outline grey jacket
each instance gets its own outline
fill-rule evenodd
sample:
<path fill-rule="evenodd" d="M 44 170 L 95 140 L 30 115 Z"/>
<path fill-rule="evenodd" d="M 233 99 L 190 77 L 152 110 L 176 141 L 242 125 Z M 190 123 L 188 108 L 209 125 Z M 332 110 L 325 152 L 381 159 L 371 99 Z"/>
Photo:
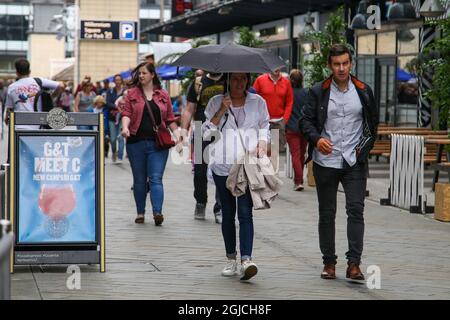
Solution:
<path fill-rule="evenodd" d="M 244 161 L 239 161 L 235 164 L 232 167 L 226 182 L 226 186 L 235 197 L 238 197 L 244 195 L 248 186 L 249 188 L 253 204 L 253 209 L 256 210 L 266 209 L 270 208 L 271 204 L 278 194 L 281 188 L 282 182 L 275 174 L 272 164 L 267 156 L 260 158 L 251 155 Z"/>

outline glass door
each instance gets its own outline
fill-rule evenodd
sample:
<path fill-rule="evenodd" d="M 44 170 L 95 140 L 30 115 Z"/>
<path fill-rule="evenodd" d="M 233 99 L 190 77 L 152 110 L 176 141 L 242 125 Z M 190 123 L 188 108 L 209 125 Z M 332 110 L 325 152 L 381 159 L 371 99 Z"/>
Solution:
<path fill-rule="evenodd" d="M 380 122 L 389 125 L 396 125 L 396 99 L 395 94 L 396 60 L 395 58 L 382 58 L 377 60 L 376 85 L 376 96 L 379 109 L 380 117 Z"/>

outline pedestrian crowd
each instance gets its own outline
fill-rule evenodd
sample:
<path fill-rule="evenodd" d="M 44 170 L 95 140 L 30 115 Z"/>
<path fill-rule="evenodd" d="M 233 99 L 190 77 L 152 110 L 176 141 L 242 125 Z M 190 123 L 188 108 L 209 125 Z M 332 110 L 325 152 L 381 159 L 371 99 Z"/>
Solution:
<path fill-rule="evenodd" d="M 162 226 L 164 219 L 164 194 L 163 177 L 171 147 L 180 152 L 188 147 L 193 174 L 194 220 L 206 220 L 209 182 L 216 186 L 212 210 L 215 222 L 221 224 L 226 260 L 222 276 L 240 275 L 240 280 L 247 280 L 257 275 L 258 269 L 252 255 L 254 235 L 253 210 L 269 208 L 280 189 L 280 180 L 276 177 L 277 165 L 272 160 L 289 148 L 294 174 L 292 190 L 301 192 L 304 188 L 304 166 L 312 160 L 318 200 L 319 246 L 322 254 L 324 267 L 320 276 L 324 279 L 336 279 L 335 220 L 337 210 L 336 199 L 339 182 L 343 185 L 346 201 L 348 249 L 346 253 L 348 278 L 355 281 L 365 280 L 360 268 L 364 233 L 364 201 L 368 169 L 367 159 L 375 139 L 378 122 L 378 114 L 372 89 L 351 74 L 353 62 L 350 50 L 344 45 L 333 45 L 330 51 L 327 63 L 331 76 L 307 89 L 303 87 L 303 73 L 293 68 L 286 77 L 280 69 L 258 76 L 253 82 L 250 74 L 241 72 L 219 73 L 198 70 L 184 98 L 179 96 L 172 100 L 168 92 L 163 89 L 153 63 L 142 62 L 131 73 L 132 79 L 126 83 L 120 74 L 113 76 L 113 82 L 95 83 L 87 75 L 72 93 L 72 84 L 30 77 L 30 65 L 26 59 L 16 61 L 17 81 L 7 85 L 0 80 L 0 100 L 5 110 L 26 111 L 46 111 L 42 97 L 40 103 L 34 103 L 42 88 L 53 90 L 54 106 L 66 111 L 103 113 L 105 121 L 105 140 L 110 147 L 112 162 L 121 162 L 126 152 L 132 170 L 133 182 L 132 188 L 136 206 L 135 223 L 141 224 L 146 222 L 146 198 L 150 196 L 153 221 L 156 226 Z M 237 237 L 239 241 L 240 264 L 237 258 Z M 239 226 L 237 235 L 235 220 L 237 215 Z M 81 125 L 78 130 L 93 129 Z M 5 122 L 9 116 L 4 112 Z"/>

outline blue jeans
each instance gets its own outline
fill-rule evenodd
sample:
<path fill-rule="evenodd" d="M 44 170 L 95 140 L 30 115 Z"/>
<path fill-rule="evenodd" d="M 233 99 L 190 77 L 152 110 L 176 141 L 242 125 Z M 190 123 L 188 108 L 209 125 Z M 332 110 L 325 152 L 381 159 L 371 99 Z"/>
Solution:
<path fill-rule="evenodd" d="M 147 194 L 147 185 L 149 180 L 150 188 L 150 198 L 154 215 L 162 213 L 162 208 L 164 197 L 164 192 L 162 180 L 166 164 L 168 158 L 169 150 L 158 150 L 154 140 L 144 140 L 138 142 L 126 145 L 128 155 L 133 175 L 133 191 L 138 215 L 139 214 L 145 214 L 145 206 Z"/>
<path fill-rule="evenodd" d="M 113 154 L 117 152 L 117 148 L 116 141 L 118 142 L 118 157 L 121 161 L 123 159 L 124 147 L 124 140 L 120 133 L 120 127 L 121 127 L 120 123 L 116 125 L 114 121 L 109 121 L 110 139 L 111 146 Z"/>
<path fill-rule="evenodd" d="M 239 222 L 239 232 L 240 252 L 242 260 L 251 259 L 253 245 L 254 231 L 252 211 L 253 205 L 249 189 L 248 188 L 245 194 L 236 199 L 226 187 L 227 176 L 219 176 L 213 173 L 213 177 L 219 194 L 222 208 L 222 234 L 224 239 L 227 258 L 233 259 L 236 258 L 236 228 L 235 224 L 236 208 L 237 207 L 238 218 Z"/>

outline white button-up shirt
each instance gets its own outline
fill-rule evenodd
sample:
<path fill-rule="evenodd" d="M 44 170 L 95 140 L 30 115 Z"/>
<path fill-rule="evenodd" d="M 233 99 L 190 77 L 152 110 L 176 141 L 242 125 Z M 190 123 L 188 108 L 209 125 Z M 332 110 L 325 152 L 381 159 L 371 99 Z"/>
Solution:
<path fill-rule="evenodd" d="M 328 139 L 333 144 L 332 153 L 328 155 L 324 155 L 315 148 L 313 155 L 313 161 L 324 167 L 329 167 L 339 169 L 344 167 L 344 159 L 351 166 L 355 165 L 356 161 L 356 153 L 355 148 L 361 138 L 363 131 L 363 108 L 356 88 L 351 80 L 349 79 L 347 90 L 341 91 L 333 79 L 332 82 L 328 107 L 327 118 L 321 137 Z"/>
<path fill-rule="evenodd" d="M 208 140 L 210 136 L 216 136 L 215 142 L 209 146 L 209 164 L 212 170 L 216 175 L 223 176 L 228 176 L 232 165 L 242 158 L 245 154 L 246 149 L 250 153 L 255 152 L 259 141 L 264 141 L 268 143 L 270 139 L 269 124 L 269 115 L 265 101 L 261 96 L 251 93 L 247 93 L 245 103 L 243 107 L 231 107 L 229 111 L 222 117 L 218 126 L 214 125 L 211 120 L 220 108 L 224 95 L 218 95 L 211 98 L 205 110 L 205 114 L 207 119 L 203 125 L 203 138 Z"/>

